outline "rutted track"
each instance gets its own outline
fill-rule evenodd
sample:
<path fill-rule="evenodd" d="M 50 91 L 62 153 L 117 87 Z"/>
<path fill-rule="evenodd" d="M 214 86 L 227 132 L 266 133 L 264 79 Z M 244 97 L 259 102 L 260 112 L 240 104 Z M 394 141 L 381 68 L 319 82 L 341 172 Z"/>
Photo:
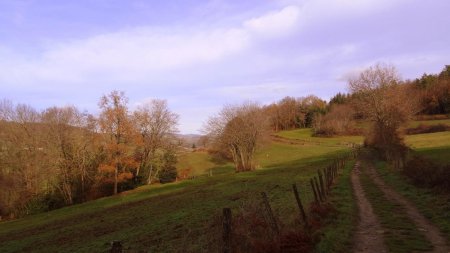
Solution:
<path fill-rule="evenodd" d="M 380 223 L 376 215 L 374 214 L 373 209 L 371 204 L 365 195 L 364 191 L 359 178 L 360 172 L 360 167 L 359 163 L 356 163 L 352 171 L 351 175 L 351 179 L 354 193 L 357 203 L 359 211 L 359 223 L 357 229 L 355 233 L 355 239 L 354 252 L 378 253 L 387 252 L 386 246 L 384 245 L 382 233 L 382 228 Z"/>
<path fill-rule="evenodd" d="M 406 199 L 385 183 L 380 177 L 374 167 L 371 165 L 366 168 L 367 174 L 378 188 L 383 192 L 386 198 L 390 201 L 398 204 L 402 206 L 411 220 L 422 230 L 426 232 L 424 234 L 427 239 L 433 246 L 433 252 L 438 253 L 446 253 L 450 252 L 450 248 L 447 246 L 445 238 L 441 234 L 438 228 L 435 226 L 419 212 L 417 208 Z"/>

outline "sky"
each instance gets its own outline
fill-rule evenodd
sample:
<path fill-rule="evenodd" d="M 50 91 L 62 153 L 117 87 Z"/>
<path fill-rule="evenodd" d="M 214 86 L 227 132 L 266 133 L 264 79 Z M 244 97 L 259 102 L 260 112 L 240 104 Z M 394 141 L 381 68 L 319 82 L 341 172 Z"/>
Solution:
<path fill-rule="evenodd" d="M 257 0 L 181 0 L 175 1 L 145 0 L 75 0 L 71 1 L 43 0 L 0 0 L 0 98 L 27 104 L 41 110 L 51 106 L 73 105 L 94 114 L 99 114 L 98 103 L 100 97 L 114 90 L 124 91 L 129 99 L 130 110 L 153 99 L 166 99 L 171 110 L 180 115 L 180 133 L 199 133 L 207 118 L 217 113 L 225 105 L 253 101 L 265 104 L 275 102 L 286 96 L 299 97 L 314 94 L 326 100 L 338 92 L 347 92 L 347 78 L 376 63 L 394 64 L 403 79 L 419 78 L 423 73 L 437 73 L 450 63 L 450 0 Z"/>

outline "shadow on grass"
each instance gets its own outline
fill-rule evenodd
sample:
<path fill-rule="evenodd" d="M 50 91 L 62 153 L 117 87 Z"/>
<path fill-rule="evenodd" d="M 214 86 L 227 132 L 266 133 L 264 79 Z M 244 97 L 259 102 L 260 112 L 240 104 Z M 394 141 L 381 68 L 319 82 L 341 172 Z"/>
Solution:
<path fill-rule="evenodd" d="M 422 155 L 434 161 L 443 164 L 441 165 L 450 164 L 450 146 L 440 146 L 442 147 L 424 148 L 419 148 L 415 150 L 418 154 Z"/>

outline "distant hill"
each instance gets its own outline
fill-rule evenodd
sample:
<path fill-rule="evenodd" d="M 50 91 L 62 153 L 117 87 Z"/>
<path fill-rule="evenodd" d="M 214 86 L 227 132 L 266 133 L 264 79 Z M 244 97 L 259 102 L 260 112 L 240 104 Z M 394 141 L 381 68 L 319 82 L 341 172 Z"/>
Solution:
<path fill-rule="evenodd" d="M 179 134 L 178 137 L 179 138 L 182 140 L 182 146 L 185 147 L 191 148 L 194 143 L 196 147 L 197 147 L 201 146 L 199 142 L 200 138 L 204 136 L 205 135 L 193 134 Z"/>

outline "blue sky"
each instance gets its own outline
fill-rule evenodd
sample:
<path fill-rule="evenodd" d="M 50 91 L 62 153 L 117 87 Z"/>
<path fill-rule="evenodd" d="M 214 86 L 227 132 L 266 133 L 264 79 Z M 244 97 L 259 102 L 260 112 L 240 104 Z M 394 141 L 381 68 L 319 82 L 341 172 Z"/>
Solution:
<path fill-rule="evenodd" d="M 130 100 L 131 109 L 153 98 L 166 99 L 171 109 L 180 115 L 180 129 L 182 133 L 197 133 L 209 116 L 219 111 L 223 105 L 253 100 L 264 104 L 277 101 L 285 96 L 299 97 L 314 94 L 326 99 L 338 92 L 347 90 L 346 78 L 375 63 L 383 62 L 395 65 L 403 78 L 415 78 L 425 73 L 437 73 L 450 61 L 450 15 L 450 0 L 425 1 L 421 0 L 262 0 L 239 1 L 235 0 L 187 1 L 79 0 L 75 1 L 25 0 L 0 0 L 0 99 L 9 99 L 16 103 L 27 103 L 38 109 L 54 106 L 74 105 L 95 114 L 99 112 L 97 104 L 101 96 L 115 89 L 125 91 Z"/>

